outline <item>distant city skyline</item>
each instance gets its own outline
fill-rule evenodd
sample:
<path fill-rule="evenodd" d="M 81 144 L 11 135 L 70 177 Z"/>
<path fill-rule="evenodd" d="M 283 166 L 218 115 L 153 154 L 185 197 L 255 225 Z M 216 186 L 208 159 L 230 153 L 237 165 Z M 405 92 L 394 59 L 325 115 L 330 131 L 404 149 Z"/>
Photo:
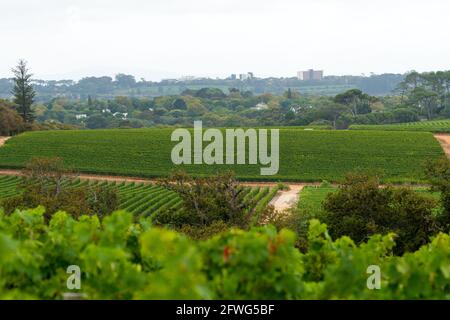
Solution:
<path fill-rule="evenodd" d="M 399 73 L 415 70 L 420 72 L 450 69 L 450 21 L 447 16 L 450 11 L 450 0 L 385 0 L 373 1 L 351 0 L 222 0 L 129 0 L 125 2 L 115 2 L 103 0 L 17 0 L 0 2 L 0 36 L 3 46 L 0 62 L 0 78 L 12 76 L 10 70 L 21 57 L 28 61 L 36 79 L 78 79 L 89 76 L 113 76 L 118 73 L 132 74 L 138 79 L 143 78 L 154 81 L 188 75 L 199 77 L 222 78 L 251 71 L 258 77 L 296 77 L 299 70 L 325 70 L 327 75 L 349 75 Z"/>
<path fill-rule="evenodd" d="M 263 76 L 253 71 L 243 72 L 237 72 L 225 74 L 215 75 L 187 74 L 176 74 L 175 72 L 167 73 L 172 76 L 157 78 L 152 78 L 140 77 L 135 74 L 117 71 L 112 73 L 99 73 L 95 74 L 89 73 L 75 77 L 40 77 L 34 72 L 33 67 L 27 59 L 28 66 L 33 74 L 33 79 L 47 81 L 54 80 L 58 81 L 69 80 L 78 81 L 83 78 L 90 77 L 100 77 L 107 76 L 114 79 L 116 75 L 121 74 L 131 75 L 134 76 L 136 81 L 141 81 L 141 79 L 148 81 L 158 82 L 166 80 L 173 80 L 184 81 L 204 79 L 217 79 L 240 80 L 246 80 L 250 78 L 258 78 L 262 79 L 267 78 L 296 78 L 300 80 L 320 80 L 327 77 L 338 76 L 366 76 L 386 74 L 405 74 L 413 70 L 408 70 L 404 72 L 389 72 L 389 71 L 378 73 L 372 73 L 374 72 L 355 74 L 346 73 L 340 74 L 332 74 L 326 73 L 326 70 L 320 70 L 312 68 L 304 68 L 304 70 L 297 69 L 293 70 L 291 74 L 287 75 L 265 75 Z M 301 74 L 310 72 L 313 71 L 320 78 L 304 78 Z M 0 74 L 0 78 L 13 78 L 12 71 L 8 74 Z M 437 70 L 428 70 L 431 71 L 439 71 Z"/>
<path fill-rule="evenodd" d="M 121 72 L 110 74 L 87 75 L 79 78 L 63 78 L 59 79 L 55 78 L 40 78 L 33 74 L 32 81 L 74 81 L 76 82 L 84 78 L 94 77 L 98 78 L 103 77 L 109 77 L 114 80 L 116 75 L 123 74 L 134 77 L 137 83 L 143 80 L 153 82 L 176 81 L 191 81 L 207 79 L 214 80 L 236 80 L 243 81 L 253 79 L 268 79 L 272 78 L 277 79 L 286 79 L 288 78 L 306 81 L 311 80 L 322 80 L 327 77 L 369 77 L 373 75 L 392 74 L 405 74 L 407 73 L 393 73 L 389 72 L 377 74 L 373 73 L 369 74 L 345 74 L 341 75 L 331 74 L 324 74 L 324 70 L 309 69 L 304 71 L 297 71 L 295 74 L 287 76 L 268 76 L 262 77 L 252 72 L 237 74 L 231 74 L 227 76 L 202 76 L 186 75 L 164 78 L 153 80 L 151 79 L 139 78 L 134 75 Z M 305 77 L 299 75 L 302 73 L 308 73 L 311 71 L 315 72 L 312 77 L 309 76 Z M 13 75 L 7 76 L 0 76 L 0 79 L 13 79 Z M 248 73 L 252 74 L 250 77 Z"/>

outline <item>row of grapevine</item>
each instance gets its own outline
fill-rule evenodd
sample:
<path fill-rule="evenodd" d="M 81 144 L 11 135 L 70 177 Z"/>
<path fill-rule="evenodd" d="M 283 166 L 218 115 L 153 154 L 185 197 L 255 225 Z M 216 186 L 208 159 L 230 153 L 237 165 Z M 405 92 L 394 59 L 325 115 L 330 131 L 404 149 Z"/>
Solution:
<path fill-rule="evenodd" d="M 73 188 L 90 186 L 95 187 L 101 186 L 110 189 L 115 189 L 119 197 L 119 208 L 129 212 L 135 215 L 151 216 L 155 213 L 168 209 L 177 209 L 181 207 L 182 201 L 180 197 L 174 192 L 154 184 L 146 183 L 112 182 L 93 180 L 83 180 L 78 178 L 64 181 L 63 185 Z M 244 196 L 244 200 L 248 202 L 252 201 L 255 207 L 257 212 L 261 211 L 277 193 L 278 189 L 266 187 L 243 187 L 242 191 Z M 0 176 L 0 200 L 17 195 L 21 192 L 20 189 L 21 178 L 13 176 Z"/>
<path fill-rule="evenodd" d="M 378 130 L 401 131 L 419 131 L 442 132 L 450 132 L 450 119 L 445 120 L 441 120 L 425 121 L 405 123 L 397 124 L 375 125 L 354 125 L 350 126 L 350 129 L 355 130 Z"/>
<path fill-rule="evenodd" d="M 20 192 L 16 189 L 19 184 L 21 180 L 19 177 L 9 176 L 0 176 L 0 199 L 9 197 L 17 195 Z"/>

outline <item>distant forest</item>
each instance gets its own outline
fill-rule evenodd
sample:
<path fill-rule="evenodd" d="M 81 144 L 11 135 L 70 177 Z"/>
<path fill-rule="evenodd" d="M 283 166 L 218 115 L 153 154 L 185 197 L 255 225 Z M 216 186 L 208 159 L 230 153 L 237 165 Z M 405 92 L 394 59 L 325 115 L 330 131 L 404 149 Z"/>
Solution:
<path fill-rule="evenodd" d="M 140 97 L 154 97 L 170 95 L 178 95 L 187 90 L 196 90 L 207 87 L 219 89 L 226 93 L 232 87 L 242 92 L 249 91 L 257 95 L 267 93 L 279 95 L 290 89 L 294 92 L 308 96 L 332 96 L 354 88 L 374 96 L 382 96 L 391 95 L 405 76 L 400 74 L 388 74 L 365 76 L 328 76 L 320 80 L 303 81 L 296 78 L 255 78 L 243 80 L 221 79 L 199 79 L 186 81 L 170 80 L 165 80 L 158 82 L 145 81 L 144 79 L 136 80 L 133 75 L 117 74 L 114 79 L 108 76 L 98 77 L 86 77 L 78 81 L 68 80 L 33 80 L 33 85 L 37 93 L 36 102 L 47 102 L 56 97 L 63 97 L 71 99 L 88 99 L 89 96 L 93 98 L 113 98 L 117 96 Z M 0 98 L 10 99 L 14 80 L 10 78 L 1 78 L 0 83 Z"/>
<path fill-rule="evenodd" d="M 413 122 L 421 120 L 450 119 L 450 71 L 443 71 L 423 73 L 411 72 L 406 75 L 387 75 L 364 77 L 328 77 L 320 81 L 302 81 L 295 79 L 198 80 L 186 81 L 169 80 L 156 83 L 136 80 L 132 75 L 116 74 L 114 81 L 111 77 L 85 78 L 77 82 L 69 81 L 37 81 L 32 79 L 23 61 L 15 70 L 16 77 L 12 80 L 1 80 L 2 91 L 6 99 L 0 99 L 0 124 L 4 135 L 12 135 L 25 130 L 81 128 L 95 129 L 106 128 L 135 128 L 161 126 L 191 126 L 194 120 L 201 119 L 207 127 L 260 126 L 318 126 L 322 128 L 345 129 L 354 124 L 387 124 Z"/>

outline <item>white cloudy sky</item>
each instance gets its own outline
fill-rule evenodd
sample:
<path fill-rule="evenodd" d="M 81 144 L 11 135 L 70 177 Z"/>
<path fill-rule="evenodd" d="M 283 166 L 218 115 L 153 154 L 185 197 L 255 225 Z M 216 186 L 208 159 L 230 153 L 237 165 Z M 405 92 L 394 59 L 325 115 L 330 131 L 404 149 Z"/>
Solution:
<path fill-rule="evenodd" d="M 119 72 L 130 73 L 149 80 L 186 75 L 221 77 L 231 74 L 252 71 L 258 76 L 294 76 L 297 70 L 311 68 L 324 69 L 326 74 L 350 74 L 394 72 L 403 72 L 414 69 L 420 71 L 450 69 L 450 1 L 446 0 L 214 0 L 27 0 L 0 0 L 0 78 L 10 76 L 10 70 L 20 57 L 28 60 L 36 78 L 50 79 L 75 78 L 92 75 L 113 75 Z"/>

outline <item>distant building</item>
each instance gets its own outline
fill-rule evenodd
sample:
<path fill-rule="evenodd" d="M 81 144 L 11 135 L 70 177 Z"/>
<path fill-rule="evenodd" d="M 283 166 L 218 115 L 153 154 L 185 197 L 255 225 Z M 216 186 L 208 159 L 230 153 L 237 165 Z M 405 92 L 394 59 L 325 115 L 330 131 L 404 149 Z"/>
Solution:
<path fill-rule="evenodd" d="M 236 80 L 237 79 L 237 75 L 235 74 L 231 74 L 230 79 L 232 80 Z"/>
<path fill-rule="evenodd" d="M 301 71 L 297 72 L 297 78 L 300 80 L 306 80 L 304 81 L 313 80 L 322 80 L 323 78 L 323 70 L 316 70 L 310 69 L 306 71 Z"/>
<path fill-rule="evenodd" d="M 113 116 L 116 117 L 118 117 L 122 119 L 122 120 L 126 120 L 128 115 L 128 113 L 115 112 L 114 114 L 113 112 Z"/>
<path fill-rule="evenodd" d="M 266 110 L 268 109 L 268 105 L 264 103 L 260 102 L 262 103 L 259 103 L 255 106 L 250 109 L 255 110 L 259 111 L 262 110 Z"/>
<path fill-rule="evenodd" d="M 245 74 L 239 74 L 239 79 L 242 81 L 252 79 L 254 78 L 254 76 L 253 72 L 249 72 Z"/>

